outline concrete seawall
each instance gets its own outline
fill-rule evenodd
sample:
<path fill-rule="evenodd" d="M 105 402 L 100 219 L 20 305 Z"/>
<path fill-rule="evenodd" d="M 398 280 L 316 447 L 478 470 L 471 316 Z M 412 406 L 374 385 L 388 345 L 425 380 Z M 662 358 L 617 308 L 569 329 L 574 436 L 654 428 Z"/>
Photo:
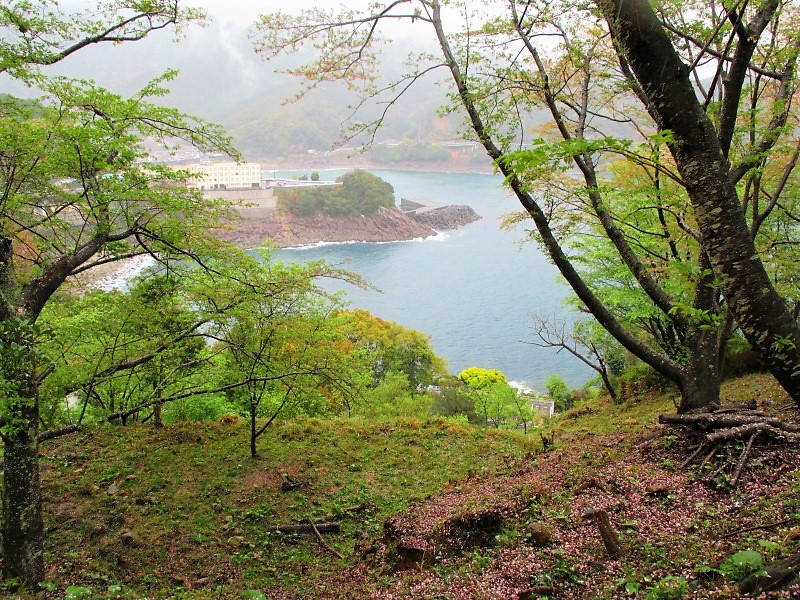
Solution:
<path fill-rule="evenodd" d="M 242 190 L 216 190 L 204 192 L 202 197 L 210 199 L 221 199 L 231 202 L 244 219 L 263 219 L 272 217 L 276 208 L 277 200 L 273 189 L 244 189 Z"/>

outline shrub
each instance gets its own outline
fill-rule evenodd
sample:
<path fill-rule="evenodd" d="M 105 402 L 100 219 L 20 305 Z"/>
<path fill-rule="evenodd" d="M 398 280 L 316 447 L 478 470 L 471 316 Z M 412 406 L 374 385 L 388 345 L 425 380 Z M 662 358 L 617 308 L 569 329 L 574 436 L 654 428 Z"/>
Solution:
<path fill-rule="evenodd" d="M 443 416 L 448 418 L 456 416 L 463 417 L 470 421 L 474 421 L 475 417 L 475 400 L 468 386 L 461 381 L 455 378 L 443 378 L 439 383 L 439 389 L 434 395 L 432 410 L 433 414 Z"/>
<path fill-rule="evenodd" d="M 169 423 L 188 421 L 217 420 L 224 414 L 238 414 L 239 410 L 222 394 L 197 396 L 193 398 L 176 401 L 165 405 L 163 414 L 164 422 Z"/>

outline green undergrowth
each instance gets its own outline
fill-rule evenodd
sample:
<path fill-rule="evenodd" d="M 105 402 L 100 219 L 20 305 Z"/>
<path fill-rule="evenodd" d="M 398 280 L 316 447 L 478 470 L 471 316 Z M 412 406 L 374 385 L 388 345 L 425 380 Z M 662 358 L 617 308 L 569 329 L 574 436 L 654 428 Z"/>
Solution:
<path fill-rule="evenodd" d="M 532 435 L 455 424 L 444 420 L 402 420 L 388 425 L 350 420 L 302 419 L 273 424 L 259 442 L 259 458 L 249 458 L 246 423 L 191 423 L 158 428 L 147 425 L 104 427 L 46 444 L 42 458 L 46 508 L 49 578 L 55 594 L 80 587 L 91 590 L 86 597 L 165 597 L 179 593 L 187 597 L 216 597 L 263 587 L 290 587 L 325 575 L 337 568 L 337 561 L 310 537 L 274 532 L 274 526 L 286 524 L 340 522 L 343 535 L 327 536 L 335 550 L 347 558 L 353 551 L 354 540 L 379 538 L 385 520 L 412 502 L 442 490 L 448 483 L 472 475 L 489 474 L 536 448 Z M 189 592 L 199 579 L 205 591 Z"/>
<path fill-rule="evenodd" d="M 700 597 L 723 597 L 732 571 L 754 568 L 756 553 L 765 560 L 785 556 L 791 547 L 779 546 L 788 529 L 800 522 L 800 476 L 787 464 L 772 488 L 760 486 L 761 474 L 750 478 L 742 490 L 715 490 L 712 498 L 694 502 L 685 537 L 667 543 L 657 534 L 663 527 L 642 524 L 641 519 L 659 507 L 668 507 L 696 489 L 690 479 L 679 487 L 683 457 L 674 436 L 658 430 L 657 415 L 674 411 L 674 394 L 668 392 L 615 403 L 605 398 L 592 399 L 551 420 L 545 427 L 527 432 L 481 428 L 440 419 L 369 422 L 352 419 L 298 419 L 274 423 L 258 443 L 259 458 L 249 458 L 247 422 L 233 419 L 155 427 L 151 425 L 103 426 L 44 443 L 41 458 L 47 534 L 47 598 L 299 598 L 307 588 L 324 597 L 343 597 L 326 585 L 348 586 L 341 573 L 360 573 L 356 597 L 370 597 L 370 590 L 404 585 L 422 574 L 389 572 L 379 562 L 369 563 L 369 546 L 382 538 L 384 522 L 419 502 L 448 490 L 469 489 L 473 482 L 489 481 L 498 491 L 511 483 L 533 499 L 530 510 L 565 540 L 582 526 L 572 513 L 593 495 L 621 494 L 614 522 L 631 551 L 623 567 L 592 587 L 593 597 L 684 597 L 685 589 L 705 591 Z M 452 564 L 436 566 L 447 576 L 477 577 L 508 560 L 507 552 L 526 545 L 526 520 L 506 523 L 495 548 L 484 549 Z M 582 591 L 577 572 L 586 568 L 580 553 L 558 546 L 542 553 L 541 585 L 551 581 Z M 727 403 L 753 399 L 779 407 L 786 397 L 768 376 L 751 376 L 725 383 L 722 396 Z M 341 532 L 323 535 L 327 549 L 311 534 L 278 533 L 276 525 L 338 522 Z M 645 510 L 637 513 L 614 484 L 642 490 Z M 752 529 L 763 522 L 762 514 L 787 523 L 784 529 Z M 554 439 L 555 452 L 542 452 L 541 435 Z M 671 482 L 650 492 L 638 480 Z M 646 460 L 636 445 L 650 438 Z M 776 470 L 753 461 L 756 472 Z M 602 546 L 595 545 L 595 557 L 602 560 Z M 532 479 L 518 479 L 527 468 Z"/>
<path fill-rule="evenodd" d="M 615 433 L 628 433 L 646 435 L 647 429 L 656 423 L 660 414 L 675 413 L 679 397 L 677 390 L 668 389 L 645 392 L 636 397 L 615 402 L 605 395 L 590 399 L 575 406 L 565 413 L 556 415 L 544 430 L 546 434 L 553 435 L 557 444 L 560 439 L 568 441 L 580 436 Z M 786 394 L 770 374 L 752 374 L 746 376 L 728 380 L 723 383 L 720 396 L 722 403 L 737 403 L 757 399 L 773 405 L 788 401 Z"/>

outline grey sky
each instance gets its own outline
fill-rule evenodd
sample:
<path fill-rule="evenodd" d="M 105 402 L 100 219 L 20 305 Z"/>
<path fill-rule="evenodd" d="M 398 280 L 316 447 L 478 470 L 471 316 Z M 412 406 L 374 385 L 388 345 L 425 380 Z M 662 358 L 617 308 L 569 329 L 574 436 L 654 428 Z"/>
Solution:
<path fill-rule="evenodd" d="M 205 10 L 214 21 L 221 22 L 230 21 L 242 25 L 249 25 L 255 22 L 259 14 L 280 10 L 294 12 L 313 7 L 329 8 L 334 9 L 343 6 L 355 8 L 364 7 L 371 3 L 366 0 L 233 0 L 198 0 L 194 2 L 190 1 L 185 2 L 186 6 L 196 6 Z"/>

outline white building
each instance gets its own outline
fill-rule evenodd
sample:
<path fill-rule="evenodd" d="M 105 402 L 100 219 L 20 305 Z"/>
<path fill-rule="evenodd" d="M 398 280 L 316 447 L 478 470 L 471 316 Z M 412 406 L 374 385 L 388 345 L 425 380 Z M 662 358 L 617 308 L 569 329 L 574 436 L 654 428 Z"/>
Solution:
<path fill-rule="evenodd" d="M 189 178 L 188 185 L 197 189 L 205 191 L 212 190 L 236 190 L 261 188 L 261 164 L 252 163 L 218 162 L 220 163 L 198 164 L 187 165 L 186 169 L 196 175 Z"/>

